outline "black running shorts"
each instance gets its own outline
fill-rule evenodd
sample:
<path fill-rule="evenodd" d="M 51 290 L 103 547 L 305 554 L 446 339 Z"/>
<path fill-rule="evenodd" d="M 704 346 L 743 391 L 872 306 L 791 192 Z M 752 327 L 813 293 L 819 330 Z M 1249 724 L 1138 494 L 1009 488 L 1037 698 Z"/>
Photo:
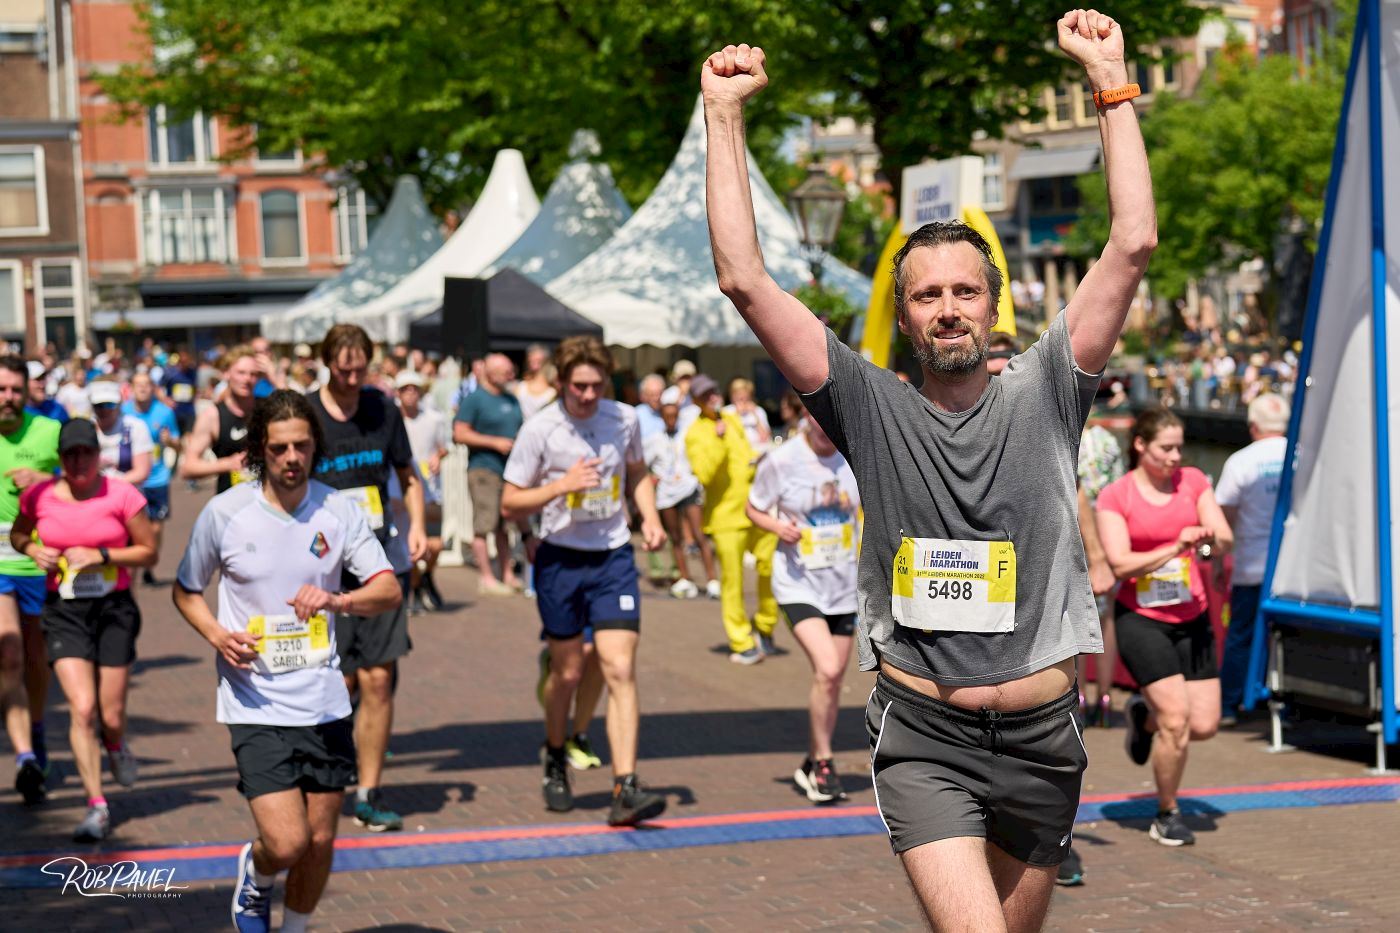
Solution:
<path fill-rule="evenodd" d="M 357 770 L 351 718 L 342 719 L 311 726 L 292 726 L 229 724 L 231 742 L 239 773 L 238 791 L 248 798 L 295 788 L 314 793 L 338 792 L 355 783 Z"/>
<path fill-rule="evenodd" d="M 129 590 L 117 590 L 102 597 L 63 599 L 53 592 L 47 594 L 41 618 L 41 624 L 50 665 L 63 658 L 79 658 L 100 666 L 119 667 L 132 665 L 136 657 L 135 644 L 141 629 L 141 614 Z"/>
<path fill-rule="evenodd" d="M 1119 654 L 1129 672 L 1140 687 L 1179 674 L 1189 681 L 1217 679 L 1219 675 L 1214 634 L 1208 615 L 1203 613 L 1195 619 L 1184 623 L 1168 623 L 1148 618 L 1119 603 L 1115 607 L 1115 628 Z"/>
<path fill-rule="evenodd" d="M 1051 867 L 1061 863 L 1069 849 L 1087 756 L 1074 716 L 1077 704 L 1076 689 L 1042 706 L 1016 712 L 974 711 L 957 708 L 906 688 L 880 674 L 867 706 L 866 724 L 872 745 L 872 772 L 877 806 L 897 853 L 944 839 L 972 836 L 985 838 L 1013 857 L 1032 866 Z"/>
<path fill-rule="evenodd" d="M 410 652 L 412 645 L 408 630 L 408 599 L 409 573 L 398 574 L 399 585 L 406 595 L 397 608 L 374 616 L 338 615 L 336 619 L 336 640 L 341 672 L 348 675 L 362 668 L 387 665 Z"/>
<path fill-rule="evenodd" d="M 853 636 L 855 631 L 856 613 L 825 614 L 810 604 L 781 604 L 780 608 L 786 616 L 790 628 L 795 628 L 796 624 L 811 618 L 819 618 L 824 619 L 832 636 Z"/>

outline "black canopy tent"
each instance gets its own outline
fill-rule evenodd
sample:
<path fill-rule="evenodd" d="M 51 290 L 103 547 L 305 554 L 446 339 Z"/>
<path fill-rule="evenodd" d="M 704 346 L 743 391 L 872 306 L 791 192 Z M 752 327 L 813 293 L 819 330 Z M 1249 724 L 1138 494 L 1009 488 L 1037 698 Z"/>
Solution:
<path fill-rule="evenodd" d="M 410 346 L 429 351 L 437 350 L 446 354 L 476 357 L 488 351 L 521 351 L 533 343 L 554 344 L 566 337 L 580 335 L 603 336 L 603 328 L 564 305 L 541 287 L 512 268 L 504 268 L 487 280 L 450 278 L 445 279 L 444 306 L 410 325 Z"/>

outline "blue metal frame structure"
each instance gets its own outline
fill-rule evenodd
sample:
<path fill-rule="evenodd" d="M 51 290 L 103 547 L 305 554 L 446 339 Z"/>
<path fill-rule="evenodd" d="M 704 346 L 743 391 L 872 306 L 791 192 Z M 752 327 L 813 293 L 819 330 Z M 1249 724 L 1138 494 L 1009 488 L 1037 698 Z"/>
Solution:
<path fill-rule="evenodd" d="M 1381 647 L 1382 727 L 1385 742 L 1393 744 L 1400 740 L 1400 717 L 1396 710 L 1391 519 L 1389 425 L 1385 301 L 1384 174 L 1380 84 L 1381 48 L 1380 0 L 1364 0 L 1359 8 L 1327 194 L 1325 214 L 1305 320 L 1303 353 L 1300 363 L 1278 500 L 1274 514 L 1261 605 L 1255 621 L 1254 642 L 1246 684 L 1245 705 L 1249 709 L 1268 694 L 1265 683 L 1269 622 L 1275 621 L 1378 638 Z M 1309 378 L 1324 274 L 1336 216 L 1336 204 L 1347 143 L 1348 118 L 1358 76 L 1366 80 L 1368 108 L 1371 229 L 1372 325 L 1376 443 L 1376 488 L 1380 607 L 1372 610 L 1275 598 L 1271 595 L 1285 521 L 1291 506 L 1297 441 Z"/>

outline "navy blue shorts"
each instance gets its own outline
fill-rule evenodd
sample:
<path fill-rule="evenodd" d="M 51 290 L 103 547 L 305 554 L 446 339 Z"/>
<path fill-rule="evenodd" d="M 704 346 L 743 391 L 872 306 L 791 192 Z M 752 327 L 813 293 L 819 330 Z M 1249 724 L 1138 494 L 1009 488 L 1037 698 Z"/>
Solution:
<path fill-rule="evenodd" d="M 608 629 L 638 631 L 640 623 L 638 575 L 632 546 L 628 544 L 610 551 L 586 551 L 562 547 L 543 542 L 538 549 L 534 566 L 534 583 L 544 634 L 547 638 L 561 640 L 579 637 L 588 626 L 597 631 Z"/>
<path fill-rule="evenodd" d="M 155 487 L 145 487 L 141 490 L 146 500 L 146 511 L 150 521 L 161 522 L 165 521 L 170 517 L 171 511 L 170 504 L 169 485 Z"/>

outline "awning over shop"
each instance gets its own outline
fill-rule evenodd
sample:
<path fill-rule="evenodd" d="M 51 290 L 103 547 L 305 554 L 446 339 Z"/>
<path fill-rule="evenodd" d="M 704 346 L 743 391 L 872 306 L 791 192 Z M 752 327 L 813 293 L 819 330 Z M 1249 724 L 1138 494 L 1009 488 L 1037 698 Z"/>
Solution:
<path fill-rule="evenodd" d="M 1038 150 L 1023 150 L 1017 157 L 1008 174 L 1009 180 L 1016 181 L 1083 175 L 1095 169 L 1099 161 L 1101 150 L 1097 146 Z"/>
<path fill-rule="evenodd" d="M 199 328 L 258 324 L 263 315 L 285 312 L 291 304 L 256 303 L 252 304 L 161 307 L 136 309 L 121 312 L 108 310 L 95 311 L 92 316 L 92 327 L 98 331 L 111 331 L 124 317 L 127 325 L 137 330 Z"/>

